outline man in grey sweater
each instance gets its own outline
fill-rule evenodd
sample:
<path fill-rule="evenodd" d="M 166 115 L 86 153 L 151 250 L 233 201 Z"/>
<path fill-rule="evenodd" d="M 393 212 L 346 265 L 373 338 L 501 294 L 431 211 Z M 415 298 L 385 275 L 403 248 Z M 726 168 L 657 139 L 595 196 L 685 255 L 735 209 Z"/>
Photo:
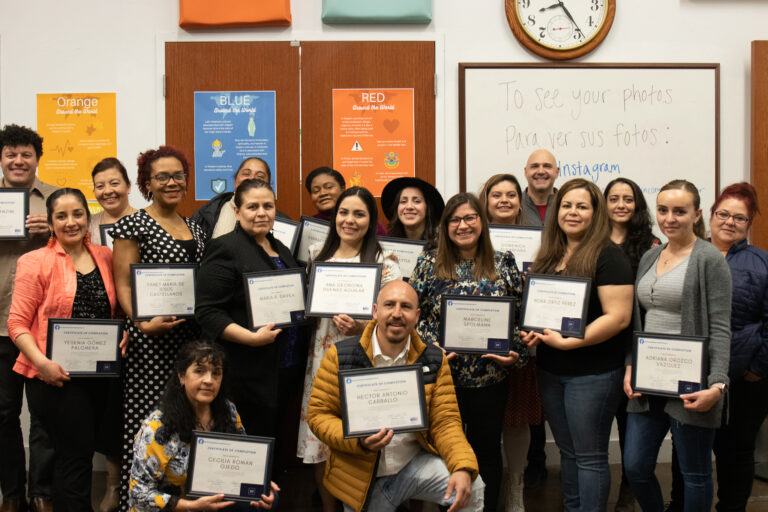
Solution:
<path fill-rule="evenodd" d="M 544 149 L 538 149 L 529 156 L 524 170 L 524 174 L 528 184 L 523 194 L 522 202 L 523 214 L 527 224 L 538 226 L 543 226 L 556 191 L 554 184 L 559 174 L 559 169 L 555 156 L 550 152 Z"/>

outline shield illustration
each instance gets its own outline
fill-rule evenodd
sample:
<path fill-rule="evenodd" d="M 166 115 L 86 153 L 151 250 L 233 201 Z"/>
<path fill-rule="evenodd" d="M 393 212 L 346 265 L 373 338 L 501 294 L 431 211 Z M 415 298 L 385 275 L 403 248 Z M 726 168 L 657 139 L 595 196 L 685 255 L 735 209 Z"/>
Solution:
<path fill-rule="evenodd" d="M 210 183 L 211 183 L 211 189 L 214 193 L 219 194 L 227 190 L 227 183 L 226 179 L 218 178 L 216 179 L 212 179 Z"/>

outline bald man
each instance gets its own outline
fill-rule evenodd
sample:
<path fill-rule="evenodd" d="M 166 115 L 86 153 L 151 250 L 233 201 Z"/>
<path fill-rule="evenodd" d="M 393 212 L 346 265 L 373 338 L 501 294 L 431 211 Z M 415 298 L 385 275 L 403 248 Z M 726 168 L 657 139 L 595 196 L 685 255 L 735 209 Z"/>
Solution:
<path fill-rule="evenodd" d="M 535 226 L 543 226 L 545 221 L 556 190 L 553 185 L 559 174 L 559 169 L 555 156 L 550 152 L 544 149 L 538 149 L 529 156 L 524 170 L 524 174 L 528 184 L 523 195 L 523 203 L 522 203 L 524 223 Z"/>
<path fill-rule="evenodd" d="M 418 296 L 411 286 L 399 279 L 382 288 L 373 309 L 373 318 L 361 336 L 341 341 L 329 349 L 316 375 L 309 403 L 308 422 L 313 433 L 330 448 L 323 484 L 326 488 L 343 503 L 345 512 L 359 511 L 363 508 L 378 512 L 395 511 L 400 504 L 411 498 L 438 503 L 449 507 L 448 512 L 483 510 L 484 484 L 478 474 L 477 459 L 464 435 L 448 362 L 439 348 L 422 342 L 415 329 L 419 317 Z M 396 434 L 385 427 L 370 437 L 360 439 L 344 439 L 338 381 L 338 368 L 347 369 L 418 365 L 422 369 L 429 431 Z"/>

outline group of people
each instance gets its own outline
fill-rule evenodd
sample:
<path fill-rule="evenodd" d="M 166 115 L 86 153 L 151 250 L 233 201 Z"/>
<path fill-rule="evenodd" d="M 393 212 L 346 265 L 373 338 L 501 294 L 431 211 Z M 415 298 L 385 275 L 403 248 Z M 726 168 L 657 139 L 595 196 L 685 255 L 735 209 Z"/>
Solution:
<path fill-rule="evenodd" d="M 394 510 L 409 499 L 438 502 L 451 510 L 498 510 L 502 493 L 505 511 L 523 512 L 524 471 L 542 460 L 544 420 L 548 421 L 559 451 L 564 510 L 606 510 L 610 485 L 608 453 L 610 427 L 616 417 L 624 459 L 619 508 L 637 501 L 645 512 L 665 510 L 654 468 L 665 433 L 672 430 L 675 470 L 672 510 L 709 511 L 713 501 L 711 454 L 714 448 L 718 466 L 718 510 L 743 510 L 751 490 L 755 437 L 768 408 L 768 253 L 747 244 L 749 229 L 759 211 L 755 189 L 745 182 L 724 187 L 711 207 L 709 240 L 704 232 L 698 189 L 688 181 L 674 180 L 662 187 L 656 198 L 656 224 L 666 243 L 653 236 L 651 214 L 639 186 L 626 178 L 613 179 L 602 191 L 588 180 L 572 179 L 554 188 L 559 171 L 555 157 L 545 149 L 533 152 L 524 166 L 525 190 L 512 173 L 491 176 L 477 195 L 462 192 L 445 201 L 433 186 L 417 178 L 398 178 L 386 185 L 380 198 L 389 226 L 379 222 L 376 199 L 365 187 L 347 187 L 342 175 L 329 167 L 316 168 L 304 182 L 320 218 L 330 222 L 328 238 L 309 248 L 309 262 L 381 263 L 381 289 L 369 323 L 342 314 L 280 329 L 273 323 L 251 331 L 242 274 L 304 266 L 271 231 L 278 213 L 268 165 L 259 158 L 246 158 L 234 176 L 234 190 L 215 197 L 188 219 L 177 213 L 190 175 L 186 157 L 167 145 L 140 154 L 136 184 L 149 205 L 137 210 L 128 203 L 130 180 L 125 167 L 115 158 L 104 159 L 93 170 L 93 192 L 103 211 L 92 216 L 81 190 L 48 186 L 35 177 L 43 142 L 33 130 L 9 124 L 0 133 L 3 186 L 30 189 L 27 240 L 0 240 L 0 287 L 0 481 L 4 512 L 27 510 L 25 465 L 19 420 L 22 390 L 26 387 L 31 416 L 29 497 L 32 510 L 89 510 L 93 451 L 106 454 L 108 479 L 102 510 L 213 510 L 232 506 L 222 494 L 193 500 L 183 495 L 192 430 L 250 434 L 276 438 L 275 485 L 252 506 L 268 508 L 277 502 L 282 468 L 296 456 L 313 466 L 322 510 Z M 513 253 L 494 250 L 489 233 L 491 223 L 542 226 L 541 248 L 528 272 L 591 278 L 584 337 L 566 337 L 553 330 L 523 332 L 515 325 L 507 354 L 446 354 L 438 347 L 444 294 L 509 297 L 519 318 L 525 277 Z M 423 365 L 429 431 L 396 434 L 386 429 L 364 439 L 343 438 L 337 373 L 343 369 L 404 365 Z M 707 337 L 707 386 L 676 398 L 640 395 L 631 388 L 632 331 Z M 76 378 L 45 355 L 48 318 L 125 318 L 120 378 Z M 137 263 L 198 263 L 194 318 L 159 317 L 137 322 L 132 312 L 131 265 Z M 396 256 L 378 244 L 382 234 L 425 242 L 412 275 L 403 275 Z M 113 251 L 102 245 L 102 224 L 112 224 Z M 503 481 L 502 449 L 507 458 L 507 483 Z"/>

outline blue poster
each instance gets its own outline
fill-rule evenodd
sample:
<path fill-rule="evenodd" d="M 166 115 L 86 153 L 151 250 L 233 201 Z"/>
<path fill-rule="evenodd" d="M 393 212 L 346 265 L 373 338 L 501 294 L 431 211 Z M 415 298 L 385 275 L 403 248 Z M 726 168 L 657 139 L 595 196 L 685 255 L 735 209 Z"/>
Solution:
<path fill-rule="evenodd" d="M 267 162 L 271 171 L 271 183 L 276 192 L 276 114 L 275 91 L 207 91 L 194 93 L 195 159 L 195 200 L 208 200 L 221 193 L 234 190 L 234 175 L 243 160 L 249 157 L 259 157 Z"/>

